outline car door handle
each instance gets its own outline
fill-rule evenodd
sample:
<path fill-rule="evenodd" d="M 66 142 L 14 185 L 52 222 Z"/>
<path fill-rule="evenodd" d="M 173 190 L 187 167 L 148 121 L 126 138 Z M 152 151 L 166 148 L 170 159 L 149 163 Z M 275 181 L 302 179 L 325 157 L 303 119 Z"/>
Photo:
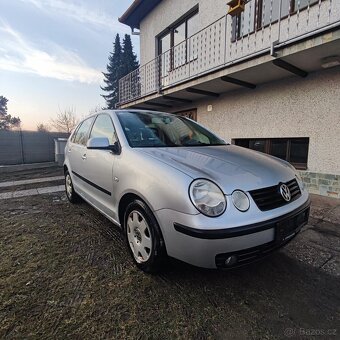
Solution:
<path fill-rule="evenodd" d="M 87 159 L 87 157 L 85 153 L 83 156 L 82 154 L 82 159 L 85 160 Z"/>

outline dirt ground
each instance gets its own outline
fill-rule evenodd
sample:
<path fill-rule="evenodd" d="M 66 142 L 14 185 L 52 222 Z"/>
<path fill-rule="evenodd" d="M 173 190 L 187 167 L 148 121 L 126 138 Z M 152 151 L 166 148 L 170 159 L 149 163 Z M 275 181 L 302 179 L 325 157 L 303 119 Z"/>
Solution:
<path fill-rule="evenodd" d="M 171 260 L 161 275 L 147 275 L 135 268 L 130 258 L 119 229 L 113 225 L 87 204 L 71 205 L 63 193 L 0 200 L 0 338 L 64 338 L 87 339 L 107 338 L 126 339 L 269 339 L 306 338 L 340 339 L 340 200 L 325 199 L 314 196 L 310 222 L 288 246 L 259 263 L 231 271 L 203 270 Z M 0 175 L 0 182 L 6 181 L 59 175 L 63 172 L 57 168 Z"/>

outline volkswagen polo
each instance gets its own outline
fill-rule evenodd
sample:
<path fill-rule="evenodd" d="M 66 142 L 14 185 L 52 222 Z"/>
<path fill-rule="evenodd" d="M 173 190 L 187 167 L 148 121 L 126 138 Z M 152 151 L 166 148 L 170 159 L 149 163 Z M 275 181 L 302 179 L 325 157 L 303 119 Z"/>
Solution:
<path fill-rule="evenodd" d="M 137 266 L 147 272 L 156 272 L 168 256 L 205 268 L 231 268 L 257 260 L 288 243 L 308 221 L 310 202 L 308 192 L 294 167 L 285 161 L 265 154 L 229 144 L 201 125 L 189 119 L 165 113 L 139 110 L 102 111 L 83 120 L 71 135 L 66 145 L 64 169 L 66 194 L 71 203 L 76 203 L 81 197 L 122 229 L 130 253 Z"/>

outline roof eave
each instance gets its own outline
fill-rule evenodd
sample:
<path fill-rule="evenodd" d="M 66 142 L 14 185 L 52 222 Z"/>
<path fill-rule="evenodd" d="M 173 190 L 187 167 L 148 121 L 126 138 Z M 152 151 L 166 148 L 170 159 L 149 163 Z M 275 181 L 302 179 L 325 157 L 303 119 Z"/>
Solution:
<path fill-rule="evenodd" d="M 122 16 L 118 18 L 118 20 L 119 22 L 127 25 L 131 27 L 132 28 L 140 28 L 138 27 L 133 27 L 129 21 L 130 21 L 129 19 L 130 17 L 141 3 L 142 3 L 143 0 L 134 0 L 134 1 L 129 7 L 123 14 Z"/>
<path fill-rule="evenodd" d="M 156 7 L 161 0 L 134 0 L 134 1 L 130 6 L 118 20 L 119 22 L 129 26 L 133 29 L 134 28 L 140 29 L 140 23 L 145 16 Z"/>

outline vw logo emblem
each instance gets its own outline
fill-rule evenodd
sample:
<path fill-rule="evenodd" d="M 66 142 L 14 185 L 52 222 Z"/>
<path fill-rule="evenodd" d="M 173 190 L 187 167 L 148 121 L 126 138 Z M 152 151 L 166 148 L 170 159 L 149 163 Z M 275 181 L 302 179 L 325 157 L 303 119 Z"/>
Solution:
<path fill-rule="evenodd" d="M 280 193 L 284 200 L 288 202 L 291 200 L 291 194 L 289 189 L 287 185 L 286 184 L 282 184 L 280 187 Z"/>

